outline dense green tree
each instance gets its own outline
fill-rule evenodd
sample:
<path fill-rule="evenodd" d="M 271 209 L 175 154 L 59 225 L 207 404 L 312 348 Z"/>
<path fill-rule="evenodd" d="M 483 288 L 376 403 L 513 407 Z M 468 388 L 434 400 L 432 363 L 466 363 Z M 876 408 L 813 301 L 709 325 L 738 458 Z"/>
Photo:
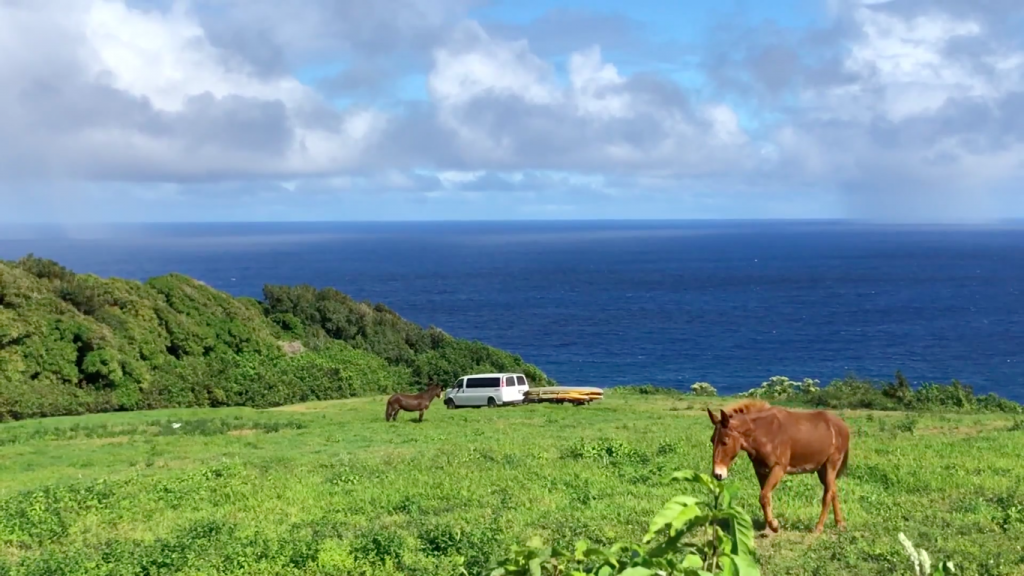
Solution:
<path fill-rule="evenodd" d="M 432 326 L 425 329 L 401 317 L 383 304 L 357 301 L 333 288 L 319 290 L 307 285 L 290 287 L 269 285 L 264 288 L 264 307 L 266 315 L 282 330 L 300 334 L 310 346 L 323 339 L 339 340 L 383 358 L 391 365 L 409 368 L 416 386 L 425 386 L 432 382 L 447 385 L 453 384 L 457 378 L 468 373 L 511 371 L 524 373 L 533 385 L 548 385 L 548 379 L 539 369 L 524 362 L 522 358 L 477 342 L 457 339 Z"/>

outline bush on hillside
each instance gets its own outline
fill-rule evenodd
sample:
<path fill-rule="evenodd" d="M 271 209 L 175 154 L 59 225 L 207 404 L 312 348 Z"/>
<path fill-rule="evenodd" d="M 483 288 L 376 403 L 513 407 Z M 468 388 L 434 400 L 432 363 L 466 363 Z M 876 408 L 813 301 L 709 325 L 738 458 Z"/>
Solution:
<path fill-rule="evenodd" d="M 180 406 L 211 407 L 240 405 L 261 408 L 311 401 L 337 399 L 393 392 L 410 389 L 409 371 L 390 366 L 380 358 L 337 341 L 318 351 L 289 356 L 282 352 L 216 357 L 208 361 L 195 360 L 176 364 L 156 378 L 147 398 L 147 407 Z"/>
<path fill-rule="evenodd" d="M 333 288 L 319 290 L 307 285 L 290 287 L 269 285 L 264 288 L 264 306 L 266 314 L 280 329 L 300 337 L 312 348 L 330 340 L 339 340 L 383 358 L 391 365 L 410 369 L 414 386 L 424 387 L 432 383 L 451 385 L 461 376 L 472 373 L 519 372 L 526 375 L 532 386 L 550 386 L 551 380 L 536 367 L 526 363 L 520 357 L 478 342 L 457 339 L 432 326 L 425 329 L 404 319 L 383 304 L 357 301 Z"/>

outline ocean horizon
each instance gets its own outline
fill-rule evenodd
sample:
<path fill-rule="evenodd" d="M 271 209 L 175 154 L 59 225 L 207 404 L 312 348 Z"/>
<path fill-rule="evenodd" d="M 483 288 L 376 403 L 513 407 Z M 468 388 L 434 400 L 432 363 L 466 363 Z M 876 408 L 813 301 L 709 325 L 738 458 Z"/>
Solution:
<path fill-rule="evenodd" d="M 914 383 L 960 381 L 976 389 L 1024 402 L 1024 311 L 1020 292 L 1024 275 L 1024 223 L 1012 221 L 982 225 L 894 225 L 833 220 L 471 221 L 24 225 L 0 225 L 0 258 L 15 259 L 30 253 L 55 260 L 77 272 L 141 280 L 176 271 L 238 296 L 261 297 L 263 284 L 331 286 L 362 300 L 382 302 L 413 322 L 440 327 L 454 336 L 479 340 L 522 356 L 563 384 L 603 386 L 648 383 L 685 389 L 695 382 L 707 381 L 724 394 L 752 388 L 774 375 L 830 381 L 847 375 L 890 380 L 897 369 Z"/>

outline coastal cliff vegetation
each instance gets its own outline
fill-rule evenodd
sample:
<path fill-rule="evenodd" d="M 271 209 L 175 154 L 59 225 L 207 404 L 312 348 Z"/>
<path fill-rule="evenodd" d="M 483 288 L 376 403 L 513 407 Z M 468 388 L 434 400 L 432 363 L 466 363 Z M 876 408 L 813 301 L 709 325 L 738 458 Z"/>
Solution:
<path fill-rule="evenodd" d="M 260 408 L 302 402 L 372 395 L 425 387 L 431 381 L 449 385 L 463 373 L 509 371 L 525 373 L 534 387 L 551 383 L 545 374 L 519 357 L 475 341 L 455 338 L 434 327 L 424 328 L 405 319 L 383 304 L 357 301 L 338 290 L 298 286 L 264 286 L 262 301 L 234 297 L 181 274 L 162 275 L 143 282 L 75 273 L 56 262 L 29 254 L 17 261 L 0 261 L 0 420 L 159 408 L 241 406 Z"/>

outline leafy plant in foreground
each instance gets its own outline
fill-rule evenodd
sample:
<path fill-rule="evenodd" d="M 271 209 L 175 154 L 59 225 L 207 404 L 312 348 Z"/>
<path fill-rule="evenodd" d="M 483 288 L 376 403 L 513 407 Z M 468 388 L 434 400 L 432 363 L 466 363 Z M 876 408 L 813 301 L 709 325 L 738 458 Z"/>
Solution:
<path fill-rule="evenodd" d="M 585 541 L 578 542 L 573 553 L 543 544 L 540 538 L 534 537 L 525 546 L 514 548 L 511 556 L 498 564 L 490 576 L 610 576 L 614 575 L 631 576 L 759 576 L 759 567 L 755 558 L 754 531 L 750 517 L 734 503 L 735 488 L 730 484 L 716 483 L 709 475 L 683 470 L 669 477 L 703 488 L 707 496 L 703 499 L 682 495 L 671 499 L 651 521 L 642 543 L 618 543 L 606 549 L 591 546 Z"/>

